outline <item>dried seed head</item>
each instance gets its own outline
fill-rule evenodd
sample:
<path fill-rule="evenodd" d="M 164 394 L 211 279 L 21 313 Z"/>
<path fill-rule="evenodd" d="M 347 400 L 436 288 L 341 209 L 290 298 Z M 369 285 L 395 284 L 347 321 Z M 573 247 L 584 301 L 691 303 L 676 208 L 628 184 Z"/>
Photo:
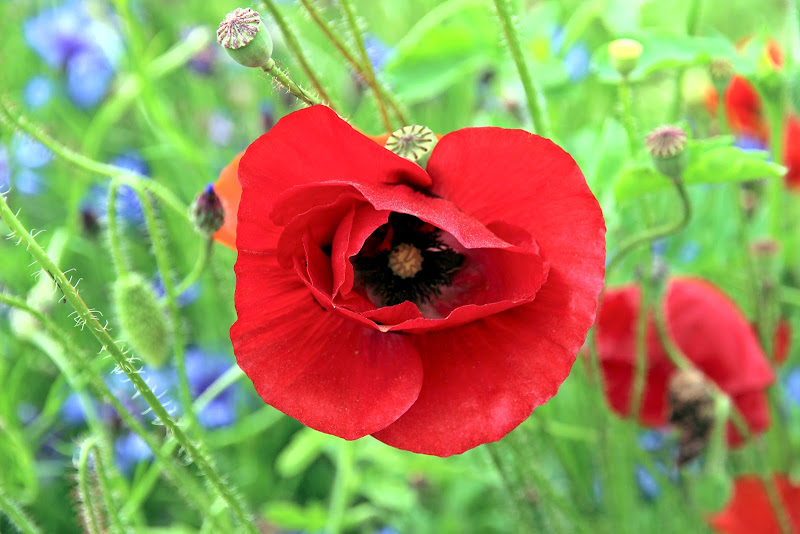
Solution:
<path fill-rule="evenodd" d="M 726 58 L 718 58 L 712 60 L 709 65 L 709 73 L 713 83 L 718 91 L 723 90 L 727 87 L 731 79 L 735 72 L 732 62 Z"/>
<path fill-rule="evenodd" d="M 225 19 L 221 22 L 217 31 L 217 41 L 235 60 L 244 66 L 258 68 L 264 66 L 270 60 L 273 49 L 273 44 L 268 32 L 264 28 L 259 13 L 249 8 L 238 8 L 226 15 Z"/>
<path fill-rule="evenodd" d="M 680 433 L 677 464 L 681 467 L 700 455 L 707 445 L 714 425 L 714 402 L 711 392 L 711 388 L 703 374 L 696 370 L 692 369 L 677 372 L 671 379 L 669 385 L 670 423 L 676 426 Z"/>
<path fill-rule="evenodd" d="M 686 150 L 687 138 L 685 131 L 677 126 L 664 125 L 656 128 L 646 137 L 645 144 L 647 149 L 650 154 L 657 169 L 662 173 L 674 179 L 679 179 L 682 175 L 688 161 L 688 155 Z"/>

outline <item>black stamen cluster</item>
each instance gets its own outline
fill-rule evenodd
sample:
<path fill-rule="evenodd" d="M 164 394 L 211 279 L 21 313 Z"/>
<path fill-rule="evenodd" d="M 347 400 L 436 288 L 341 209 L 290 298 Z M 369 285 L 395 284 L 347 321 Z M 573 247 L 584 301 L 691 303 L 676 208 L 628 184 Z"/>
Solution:
<path fill-rule="evenodd" d="M 407 300 L 417 304 L 430 301 L 441 294 L 441 287 L 452 285 L 452 278 L 464 262 L 464 257 L 443 243 L 440 237 L 440 230 L 432 227 L 412 216 L 394 213 L 390 216 L 389 223 L 377 231 L 372 237 L 382 242 L 391 229 L 393 233 L 390 250 L 376 250 L 373 254 L 361 253 L 352 260 L 354 267 L 361 276 L 365 284 L 370 287 L 386 306 L 398 304 Z M 420 250 L 423 259 L 420 270 L 413 277 L 405 278 L 395 275 L 389 265 L 389 257 L 393 248 L 404 243 L 410 244 Z"/>

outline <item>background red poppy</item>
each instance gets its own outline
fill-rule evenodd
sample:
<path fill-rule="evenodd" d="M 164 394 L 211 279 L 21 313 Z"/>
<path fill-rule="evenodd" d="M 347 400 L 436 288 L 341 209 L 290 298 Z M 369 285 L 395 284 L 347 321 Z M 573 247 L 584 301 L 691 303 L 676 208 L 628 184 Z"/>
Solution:
<path fill-rule="evenodd" d="M 735 480 L 732 498 L 724 510 L 710 518 L 709 523 L 716 531 L 722 534 L 782 534 L 776 513 L 770 502 L 762 481 L 754 476 L 743 476 Z M 794 532 L 800 532 L 800 486 L 794 484 L 784 475 L 775 475 L 775 481 L 780 497 Z"/>
<path fill-rule="evenodd" d="M 765 389 L 774 379 L 774 374 L 751 327 L 734 303 L 709 283 L 697 278 L 676 278 L 669 281 L 662 306 L 670 339 L 694 365 L 730 396 L 753 432 L 763 432 L 769 425 L 769 409 Z M 636 331 L 641 295 L 639 286 L 631 285 L 605 290 L 599 309 L 596 329 L 598 354 L 604 372 L 606 395 L 613 410 L 622 415 L 631 414 L 631 403 L 636 357 Z M 664 426 L 668 421 L 667 384 L 676 371 L 657 335 L 652 316 L 647 324 L 647 369 L 640 413 L 641 423 L 651 426 Z M 741 440 L 733 427 L 729 426 L 729 442 L 738 444 Z"/>

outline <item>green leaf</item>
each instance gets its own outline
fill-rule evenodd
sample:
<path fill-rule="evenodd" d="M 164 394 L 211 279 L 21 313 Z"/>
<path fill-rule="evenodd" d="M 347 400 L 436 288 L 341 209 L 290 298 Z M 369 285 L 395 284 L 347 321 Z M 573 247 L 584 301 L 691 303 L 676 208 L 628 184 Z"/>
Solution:
<path fill-rule="evenodd" d="M 724 137 L 690 142 L 688 148 L 690 152 L 689 161 L 683 177 L 684 184 L 688 186 L 734 183 L 762 179 L 779 178 L 785 174 L 787 168 L 767 160 L 768 154 L 762 151 L 746 151 L 729 145 L 731 137 Z M 614 187 L 614 194 L 618 201 L 629 200 L 640 195 L 673 188 L 670 180 L 655 170 L 652 165 L 639 163 L 626 167 Z"/>
<path fill-rule="evenodd" d="M 281 452 L 276 460 L 276 469 L 279 474 L 286 478 L 292 477 L 298 475 L 307 469 L 321 454 L 325 446 L 332 440 L 331 436 L 326 435 L 308 428 L 304 428 L 296 433 L 290 442 Z"/>
<path fill-rule="evenodd" d="M 483 23 L 488 14 L 485 3 L 474 0 L 451 0 L 428 13 L 397 45 L 394 54 L 388 61 L 384 69 L 384 75 L 393 90 L 404 101 L 410 104 L 431 98 L 457 83 L 468 78 L 484 67 L 493 63 L 498 56 L 499 46 L 495 29 Z"/>
<path fill-rule="evenodd" d="M 314 502 L 304 506 L 285 501 L 277 501 L 266 504 L 264 511 L 265 518 L 276 526 L 288 530 L 298 530 L 310 532 L 320 532 L 325 526 L 327 518 L 326 509 L 319 503 Z"/>

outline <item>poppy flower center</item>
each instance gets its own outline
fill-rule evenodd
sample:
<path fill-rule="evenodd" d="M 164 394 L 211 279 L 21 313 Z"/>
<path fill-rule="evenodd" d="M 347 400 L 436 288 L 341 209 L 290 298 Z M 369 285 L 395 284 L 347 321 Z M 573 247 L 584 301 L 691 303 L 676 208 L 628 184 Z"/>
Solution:
<path fill-rule="evenodd" d="M 410 215 L 391 213 L 388 223 L 376 229 L 366 241 L 361 251 L 352 261 L 358 278 L 375 304 L 381 306 L 391 306 L 407 301 L 420 305 L 440 296 L 443 287 L 451 286 L 453 277 L 464 263 L 464 256 L 455 251 L 443 241 L 441 230 Z"/>
<path fill-rule="evenodd" d="M 405 279 L 414 277 L 422 268 L 422 263 L 424 259 L 420 250 L 413 245 L 408 243 L 401 243 L 392 249 L 388 262 L 390 268 L 395 275 Z"/>

